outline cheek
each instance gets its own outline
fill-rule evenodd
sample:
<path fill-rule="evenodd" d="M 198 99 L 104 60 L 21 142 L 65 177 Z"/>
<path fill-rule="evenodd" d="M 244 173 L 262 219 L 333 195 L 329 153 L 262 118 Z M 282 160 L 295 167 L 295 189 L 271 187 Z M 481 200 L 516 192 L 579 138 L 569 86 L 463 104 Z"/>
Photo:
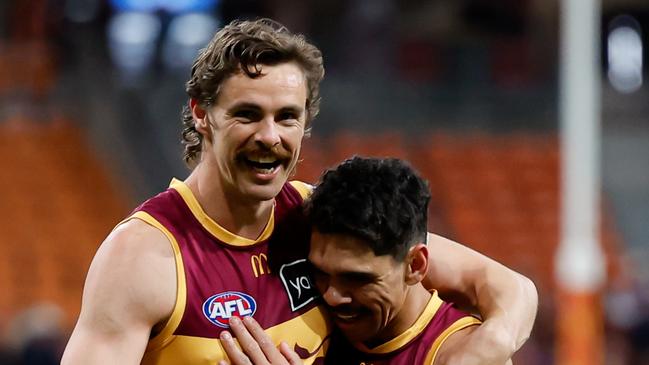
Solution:
<path fill-rule="evenodd" d="M 398 283 L 386 283 L 375 289 L 372 299 L 372 309 L 374 312 L 378 312 L 382 319 L 385 320 L 385 318 L 394 314 L 392 313 L 400 307 L 403 297 L 403 292 Z"/>
<path fill-rule="evenodd" d="M 221 128 L 222 142 L 227 142 L 230 146 L 239 147 L 243 146 L 251 141 L 254 137 L 255 133 L 257 133 L 259 129 L 259 123 L 247 123 L 232 121 L 228 121 L 227 125 Z"/>
<path fill-rule="evenodd" d="M 255 133 L 254 123 L 250 123 L 248 124 L 238 124 L 229 130 L 228 130 L 226 139 L 230 148 L 235 149 L 242 148 L 252 141 Z"/>
<path fill-rule="evenodd" d="M 286 148 L 293 152 L 295 155 L 299 154 L 299 153 L 304 135 L 303 129 L 294 128 L 286 132 L 283 139 Z"/>
<path fill-rule="evenodd" d="M 387 309 L 393 305 L 394 300 L 393 295 L 394 289 L 389 288 L 387 285 L 383 285 L 379 286 L 375 286 L 370 290 L 363 290 L 357 291 L 357 297 L 360 303 L 364 304 L 367 307 L 374 312 L 383 312 Z"/>
<path fill-rule="evenodd" d="M 236 147 L 235 149 L 234 141 L 228 136 L 224 134 L 223 138 L 214 141 L 213 148 L 216 154 L 216 158 L 224 163 L 228 164 L 228 161 L 230 161 L 235 153 Z"/>

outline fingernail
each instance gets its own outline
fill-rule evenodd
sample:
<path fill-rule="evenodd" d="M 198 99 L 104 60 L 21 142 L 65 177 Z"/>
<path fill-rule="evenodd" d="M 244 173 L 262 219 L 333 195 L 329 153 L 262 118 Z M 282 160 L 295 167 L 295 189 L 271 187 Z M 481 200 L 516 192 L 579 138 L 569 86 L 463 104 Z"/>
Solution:
<path fill-rule="evenodd" d="M 231 340 L 232 338 L 231 334 L 227 331 L 222 331 L 220 335 L 220 337 L 224 340 Z"/>
<path fill-rule="evenodd" d="M 288 352 L 293 351 L 287 342 L 283 341 L 282 340 L 279 346 L 280 346 L 280 350 L 284 349 L 283 350 Z"/>
<path fill-rule="evenodd" d="M 241 323 L 239 317 L 234 316 L 232 317 L 231 317 L 229 321 L 230 321 L 231 324 L 237 324 Z"/>
<path fill-rule="evenodd" d="M 243 320 L 244 322 L 249 323 L 254 323 L 254 319 L 253 318 L 248 316 L 249 317 L 244 317 Z"/>

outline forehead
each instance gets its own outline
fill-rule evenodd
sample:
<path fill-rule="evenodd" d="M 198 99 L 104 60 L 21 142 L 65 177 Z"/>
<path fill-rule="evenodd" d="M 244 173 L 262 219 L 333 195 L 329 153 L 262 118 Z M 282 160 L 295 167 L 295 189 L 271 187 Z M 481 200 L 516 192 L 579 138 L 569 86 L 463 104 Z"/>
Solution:
<path fill-rule="evenodd" d="M 396 263 L 392 256 L 388 255 L 383 255 L 379 256 L 375 255 L 368 243 L 362 239 L 350 235 L 340 234 L 324 234 L 313 230 L 311 237 L 309 260 L 320 269 L 327 272 L 332 273 L 339 271 L 369 271 L 380 270 Z"/>
<path fill-rule="evenodd" d="M 236 103 L 242 101 L 250 101 L 260 103 L 270 103 L 274 102 L 285 103 L 294 103 L 299 102 L 301 106 L 306 102 L 307 92 L 307 85 L 305 76 L 303 70 L 294 62 L 288 62 L 275 65 L 257 65 L 261 70 L 261 76 L 253 79 L 241 71 L 237 72 L 225 79 L 221 86 L 219 93 L 218 102 L 226 104 L 231 103 Z"/>

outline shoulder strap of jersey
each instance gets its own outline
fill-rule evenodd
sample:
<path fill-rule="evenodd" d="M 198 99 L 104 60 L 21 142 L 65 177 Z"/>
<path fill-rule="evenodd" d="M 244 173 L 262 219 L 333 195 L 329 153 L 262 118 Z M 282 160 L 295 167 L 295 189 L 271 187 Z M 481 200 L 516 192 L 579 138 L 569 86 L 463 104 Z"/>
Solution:
<path fill-rule="evenodd" d="M 295 180 L 289 182 L 290 185 L 298 191 L 303 200 L 305 200 L 309 197 L 312 192 L 314 188 L 313 186 L 307 183 L 301 181 Z"/>
<path fill-rule="evenodd" d="M 453 334 L 467 327 L 475 325 L 479 325 L 481 322 L 480 320 L 472 316 L 466 316 L 460 318 L 443 331 L 435 340 L 427 354 L 423 364 L 428 365 L 433 365 L 437 354 L 439 350 L 442 346 L 445 341 Z"/>

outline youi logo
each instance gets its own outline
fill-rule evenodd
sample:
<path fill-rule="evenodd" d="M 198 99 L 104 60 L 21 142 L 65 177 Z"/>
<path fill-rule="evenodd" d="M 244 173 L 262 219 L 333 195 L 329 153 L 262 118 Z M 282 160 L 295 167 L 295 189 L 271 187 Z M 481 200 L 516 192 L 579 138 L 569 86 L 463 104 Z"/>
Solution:
<path fill-rule="evenodd" d="M 252 296 L 244 293 L 233 291 L 229 291 L 210 296 L 203 304 L 203 312 L 206 318 L 212 323 L 220 327 L 225 328 L 229 328 L 229 318 L 233 316 L 244 317 L 249 316 L 253 316 L 257 307 L 256 302 Z"/>

